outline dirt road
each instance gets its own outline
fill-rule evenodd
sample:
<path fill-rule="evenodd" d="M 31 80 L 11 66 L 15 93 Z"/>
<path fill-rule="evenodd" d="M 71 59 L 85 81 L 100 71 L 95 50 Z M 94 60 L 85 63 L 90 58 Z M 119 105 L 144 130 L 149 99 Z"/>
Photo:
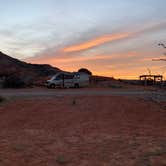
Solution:
<path fill-rule="evenodd" d="M 5 97 L 9 97 L 23 98 L 39 97 L 39 98 L 43 97 L 70 96 L 112 96 L 133 96 L 146 98 L 158 101 L 166 101 L 166 91 L 154 91 L 140 90 L 122 89 L 89 89 L 85 88 L 79 89 L 55 89 L 37 88 L 33 88 L 31 89 L 12 89 L 0 90 L 0 95 Z"/>

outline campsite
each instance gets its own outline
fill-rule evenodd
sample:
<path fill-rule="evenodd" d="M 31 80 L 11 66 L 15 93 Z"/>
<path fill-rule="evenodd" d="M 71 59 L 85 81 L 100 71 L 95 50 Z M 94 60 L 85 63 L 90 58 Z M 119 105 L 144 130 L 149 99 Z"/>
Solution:
<path fill-rule="evenodd" d="M 69 0 L 0 0 L 0 18 L 1 22 L 0 31 L 0 166 L 166 166 L 166 34 L 166 0 Z"/>

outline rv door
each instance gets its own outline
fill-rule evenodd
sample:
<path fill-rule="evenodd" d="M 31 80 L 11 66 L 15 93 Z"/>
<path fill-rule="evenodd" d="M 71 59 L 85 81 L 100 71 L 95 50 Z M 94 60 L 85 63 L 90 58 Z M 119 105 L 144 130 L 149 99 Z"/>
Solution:
<path fill-rule="evenodd" d="M 57 75 L 54 80 L 56 85 L 56 86 L 63 87 L 63 79 L 64 77 L 62 73 L 58 75 Z"/>
<path fill-rule="evenodd" d="M 64 87 L 69 88 L 69 87 L 73 87 L 74 86 L 73 83 L 74 85 L 74 81 L 73 78 L 74 80 L 74 75 L 72 74 L 64 74 Z"/>

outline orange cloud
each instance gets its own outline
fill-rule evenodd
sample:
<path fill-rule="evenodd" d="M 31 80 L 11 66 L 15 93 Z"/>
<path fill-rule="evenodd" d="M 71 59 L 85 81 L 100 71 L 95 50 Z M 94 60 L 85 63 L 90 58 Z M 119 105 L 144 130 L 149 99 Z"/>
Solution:
<path fill-rule="evenodd" d="M 105 61 L 111 60 L 120 59 L 121 62 L 123 59 L 135 57 L 139 55 L 138 53 L 134 52 L 127 52 L 125 53 L 110 54 L 106 55 L 104 54 L 94 55 L 78 56 L 69 56 L 63 55 L 52 57 L 47 56 L 36 58 L 31 59 L 27 60 L 27 62 L 36 63 L 41 63 L 41 64 L 45 63 L 50 64 L 56 66 L 58 66 L 62 64 L 64 65 L 67 64 L 74 64 L 87 63 L 93 63 L 97 60 L 103 60 L 101 61 L 107 60 Z"/>
<path fill-rule="evenodd" d="M 123 34 L 118 34 L 108 35 L 102 36 L 92 40 L 86 42 L 81 44 L 70 46 L 63 49 L 64 52 L 75 52 L 89 49 L 90 48 L 95 47 L 97 46 L 105 43 L 110 42 L 117 40 L 122 39 L 129 37 L 129 33 L 121 33 Z"/>
<path fill-rule="evenodd" d="M 142 55 L 142 53 L 136 52 L 125 52 L 123 53 L 114 54 L 106 55 L 102 55 L 82 56 L 83 57 L 77 56 L 72 56 L 74 57 L 66 56 L 58 56 L 52 57 L 46 56 L 39 59 L 28 60 L 27 62 L 44 64 L 42 63 L 45 63 L 50 64 L 59 68 L 66 71 L 76 71 L 80 68 L 83 67 L 87 68 L 92 71 L 93 71 L 93 74 L 98 75 L 109 76 L 117 78 L 134 79 L 138 79 L 138 76 L 142 74 L 147 74 L 147 67 L 151 69 L 153 74 L 163 74 L 164 69 L 163 68 L 162 69 L 160 63 L 159 65 L 155 63 L 150 59 L 152 58 L 147 58 L 141 57 L 135 61 L 129 62 L 123 60 L 125 59 L 136 58 Z M 115 64 L 115 59 L 119 60 Z M 110 62 L 106 65 L 105 63 L 106 61 Z"/>

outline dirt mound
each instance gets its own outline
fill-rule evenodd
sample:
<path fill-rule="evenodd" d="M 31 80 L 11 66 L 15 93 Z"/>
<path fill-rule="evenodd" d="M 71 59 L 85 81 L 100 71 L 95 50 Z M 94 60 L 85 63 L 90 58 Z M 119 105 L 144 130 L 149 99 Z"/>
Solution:
<path fill-rule="evenodd" d="M 1 52 L 0 53 L 0 76 L 5 76 L 7 77 L 11 75 L 15 75 L 25 82 L 26 83 L 39 80 L 40 79 L 42 80 L 43 78 L 48 76 L 53 75 L 60 71 L 61 70 L 55 67 L 50 66 L 52 65 L 42 64 L 33 64 L 27 63 L 11 57 Z"/>

